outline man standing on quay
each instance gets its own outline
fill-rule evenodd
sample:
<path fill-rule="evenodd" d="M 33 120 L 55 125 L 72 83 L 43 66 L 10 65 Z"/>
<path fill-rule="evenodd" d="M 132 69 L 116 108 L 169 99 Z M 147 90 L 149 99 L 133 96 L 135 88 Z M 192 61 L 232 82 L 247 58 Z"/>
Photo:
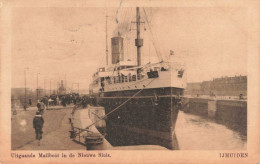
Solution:
<path fill-rule="evenodd" d="M 43 131 L 42 130 L 44 122 L 44 120 L 40 112 L 38 111 L 37 111 L 35 116 L 33 120 L 33 128 L 35 129 L 36 137 L 37 141 L 38 139 L 38 146 L 40 146 L 40 140 L 42 139 L 42 135 Z"/>

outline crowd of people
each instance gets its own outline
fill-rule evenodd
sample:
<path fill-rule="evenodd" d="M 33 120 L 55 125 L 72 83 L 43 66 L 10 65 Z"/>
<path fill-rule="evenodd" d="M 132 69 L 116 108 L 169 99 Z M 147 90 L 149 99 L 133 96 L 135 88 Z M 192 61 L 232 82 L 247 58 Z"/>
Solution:
<path fill-rule="evenodd" d="M 86 108 L 88 104 L 95 105 L 96 105 L 95 99 L 85 95 L 83 96 L 81 96 L 77 93 L 70 93 L 72 94 L 56 95 L 45 96 L 39 101 L 44 104 L 47 109 L 51 106 L 61 105 L 65 107 L 72 104 L 74 105 L 78 104 L 82 105 L 83 108 Z"/>

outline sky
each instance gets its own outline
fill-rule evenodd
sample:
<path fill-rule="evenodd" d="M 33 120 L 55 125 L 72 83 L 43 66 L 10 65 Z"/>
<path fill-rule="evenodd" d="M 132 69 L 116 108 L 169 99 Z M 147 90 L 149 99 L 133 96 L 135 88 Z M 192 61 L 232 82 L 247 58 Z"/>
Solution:
<path fill-rule="evenodd" d="M 66 79 L 68 87 L 77 86 L 72 84 L 80 82 L 80 89 L 87 89 L 92 80 L 92 75 L 98 68 L 105 64 L 106 34 L 106 14 L 108 17 L 108 25 L 107 32 L 108 38 L 109 62 L 111 62 L 110 49 L 111 49 L 110 38 L 116 35 L 119 31 L 124 39 L 125 58 L 135 61 L 136 57 L 136 48 L 134 45 L 134 41 L 136 33 L 134 24 L 129 22 L 135 21 L 135 8 L 28 8 L 16 8 L 12 10 L 12 88 L 24 87 L 24 73 L 26 69 L 26 75 L 27 87 L 32 88 L 36 88 L 37 84 L 37 73 L 39 87 L 49 89 L 50 87 L 55 88 L 57 82 Z M 178 8 L 140 8 L 141 16 L 141 21 L 147 22 L 141 26 L 142 33 L 141 36 L 144 40 L 144 45 L 142 48 L 142 64 L 159 61 L 155 49 L 166 59 L 172 49 L 176 58 L 185 62 L 188 82 L 198 82 L 224 76 L 247 75 L 247 36 L 246 11 L 244 8 L 218 8 L 180 7 Z"/>

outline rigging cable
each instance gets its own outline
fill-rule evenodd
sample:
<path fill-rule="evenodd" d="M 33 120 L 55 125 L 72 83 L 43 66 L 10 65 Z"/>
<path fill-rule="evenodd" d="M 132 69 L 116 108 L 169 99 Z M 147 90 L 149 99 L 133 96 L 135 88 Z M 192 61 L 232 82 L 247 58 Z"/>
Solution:
<path fill-rule="evenodd" d="M 151 46 L 151 41 L 150 40 L 151 38 L 149 36 L 149 65 L 151 62 L 151 56 L 150 52 Z"/>
<path fill-rule="evenodd" d="M 164 54 L 167 54 L 163 51 L 165 50 L 163 47 L 164 44 L 161 44 L 160 47 L 156 46 L 159 50 L 162 60 L 163 62 L 165 58 L 165 56 Z M 157 43 L 160 43 L 158 37 L 157 33 L 155 31 L 153 35 L 155 40 L 155 45 L 160 45 Z M 157 22 L 156 19 L 153 21 Z M 154 23 L 157 24 L 159 23 Z"/>
<path fill-rule="evenodd" d="M 152 35 L 152 39 L 154 47 L 156 51 L 157 56 L 161 62 L 162 60 L 163 62 L 163 58 L 159 50 L 158 50 L 156 45 L 154 41 L 153 35 L 150 24 L 148 20 L 146 12 L 144 8 L 143 9 L 145 15 L 146 21 L 150 30 L 150 32 Z"/>
<path fill-rule="evenodd" d="M 164 59 L 167 59 L 167 55 L 169 53 L 164 50 L 166 50 L 164 44 L 161 44 L 161 48 L 162 56 Z M 155 39 L 156 43 L 159 43 L 159 41 L 157 33 L 155 33 Z M 159 24 L 157 19 L 154 19 L 155 24 Z M 152 9 L 149 10 L 152 12 Z"/>

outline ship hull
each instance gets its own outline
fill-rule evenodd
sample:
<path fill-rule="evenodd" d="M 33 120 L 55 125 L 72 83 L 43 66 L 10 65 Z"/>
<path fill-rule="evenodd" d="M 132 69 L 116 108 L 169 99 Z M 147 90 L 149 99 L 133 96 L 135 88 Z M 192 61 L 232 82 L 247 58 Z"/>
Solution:
<path fill-rule="evenodd" d="M 160 88 L 146 89 L 142 90 L 139 94 L 134 97 L 131 97 L 137 92 L 141 90 L 122 91 L 111 93 L 112 92 L 104 93 L 103 97 L 98 97 L 98 103 L 104 107 L 106 114 L 108 114 L 106 121 L 106 125 L 107 138 L 111 144 L 115 146 L 136 145 L 160 145 L 169 149 L 178 149 L 178 143 L 174 131 L 177 118 L 178 114 L 178 103 L 180 100 L 179 96 L 183 94 L 183 89 L 179 88 L 167 87 L 169 88 Z M 119 106 L 118 110 L 112 111 Z M 122 105 L 126 100 L 128 102 Z"/>

